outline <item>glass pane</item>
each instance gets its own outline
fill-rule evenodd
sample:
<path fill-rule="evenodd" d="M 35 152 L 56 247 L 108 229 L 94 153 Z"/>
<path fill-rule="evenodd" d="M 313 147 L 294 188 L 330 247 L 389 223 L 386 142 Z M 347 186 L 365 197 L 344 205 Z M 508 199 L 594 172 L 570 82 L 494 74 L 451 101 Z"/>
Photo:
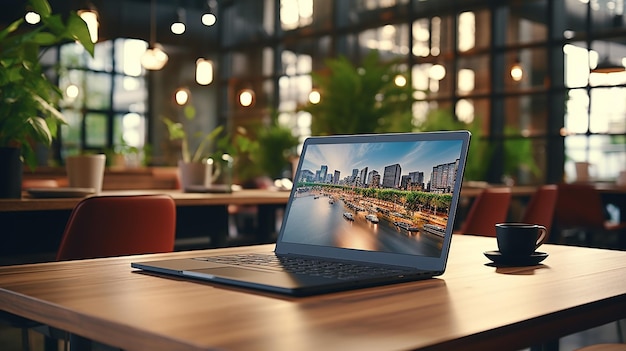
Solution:
<path fill-rule="evenodd" d="M 442 17 L 435 17 L 432 19 L 431 42 L 432 43 L 431 52 L 432 56 L 447 55 L 455 55 L 456 42 L 454 38 L 455 22 L 453 17 L 449 16 Z"/>
<path fill-rule="evenodd" d="M 582 42 L 578 42 L 564 45 L 563 49 L 565 65 L 565 86 L 573 88 L 578 87 L 585 87 L 588 83 L 589 75 L 590 55 L 589 51 L 585 48 L 585 44 Z"/>
<path fill-rule="evenodd" d="M 566 155 L 565 170 L 566 180 L 571 181 L 576 180 L 575 162 L 588 162 L 591 164 L 590 173 L 591 178 L 601 180 L 615 180 L 626 162 L 626 141 L 624 136 L 592 135 L 588 137 L 583 135 L 578 136 L 569 136 L 565 138 Z"/>
<path fill-rule="evenodd" d="M 547 111 L 545 107 L 548 103 L 546 94 L 537 94 L 535 95 L 527 95 L 511 97 L 505 99 L 505 129 L 511 132 L 522 135 L 526 137 L 530 136 L 545 135 L 547 130 Z"/>
<path fill-rule="evenodd" d="M 585 89 L 573 89 L 568 92 L 568 99 L 566 102 L 566 112 L 564 118 L 564 126 L 568 134 L 571 133 L 586 133 L 589 126 L 588 112 L 589 106 L 589 97 Z"/>
<path fill-rule="evenodd" d="M 263 49 L 263 54 L 262 75 L 265 76 L 271 76 L 274 72 L 274 51 L 273 49 L 268 47 Z M 310 73 L 310 68 L 309 71 Z"/>
<path fill-rule="evenodd" d="M 419 57 L 428 57 L 430 54 L 430 47 L 431 35 L 429 27 L 430 27 L 430 19 L 420 19 L 413 22 L 412 29 L 413 42 L 412 47 L 412 54 Z"/>
<path fill-rule="evenodd" d="M 115 72 L 137 77 L 141 75 L 145 72 L 140 63 L 140 58 L 149 45 L 144 40 L 130 39 L 117 39 L 115 42 Z"/>
<path fill-rule="evenodd" d="M 87 72 L 85 84 L 86 86 L 86 107 L 89 109 L 109 109 L 110 107 L 111 82 L 112 78 L 110 74 L 102 73 Z"/>
<path fill-rule="evenodd" d="M 413 86 L 418 91 L 416 94 L 416 99 L 442 97 L 447 97 L 451 95 L 453 85 L 454 85 L 447 68 L 452 66 L 450 65 L 446 65 L 446 62 L 434 64 L 428 63 L 414 65 L 411 71 Z"/>
<path fill-rule="evenodd" d="M 119 114 L 114 117 L 113 130 L 113 150 L 124 157 L 125 166 L 130 167 L 136 167 L 141 166 L 142 161 L 145 156 L 144 150 L 146 135 L 145 136 L 146 125 L 145 116 L 135 113 L 129 113 L 125 114 Z"/>
<path fill-rule="evenodd" d="M 148 93 L 145 80 L 144 78 L 138 78 L 130 76 L 115 76 L 115 89 L 113 93 L 113 107 L 115 110 L 128 111 L 140 113 L 145 113 L 147 109 L 147 101 Z"/>
<path fill-rule="evenodd" d="M 114 126 L 113 137 L 114 145 L 118 146 L 123 145 L 140 148 L 144 146 L 146 138 L 145 132 L 146 128 L 146 120 L 144 115 L 136 113 L 128 113 L 124 114 L 119 114 L 114 117 Z"/>
<path fill-rule="evenodd" d="M 87 59 L 87 68 L 92 70 L 99 71 L 111 72 L 113 68 L 112 46 L 113 46 L 111 41 L 105 41 L 95 44 L 94 57 L 93 58 L 89 57 Z"/>
<path fill-rule="evenodd" d="M 232 66 L 232 75 L 239 77 L 251 77 L 260 76 L 263 71 L 263 49 L 252 49 L 233 53 L 231 62 Z"/>
<path fill-rule="evenodd" d="M 62 106 L 66 108 L 81 109 L 84 105 L 85 98 L 84 83 L 85 72 L 78 70 L 63 70 L 59 78 L 59 86 L 63 94 Z"/>
<path fill-rule="evenodd" d="M 458 48 L 460 52 L 464 52 L 473 49 L 476 45 L 476 16 L 474 12 L 463 12 L 458 17 Z"/>
<path fill-rule="evenodd" d="M 490 27 L 491 19 L 490 20 L 491 15 L 490 12 L 486 10 L 483 10 L 474 12 L 475 30 L 474 28 L 475 44 L 475 48 L 488 48 L 491 44 L 491 25 Z M 459 22 L 459 26 L 462 24 Z"/>
<path fill-rule="evenodd" d="M 564 37 L 569 38 L 585 35 L 585 23 L 588 10 L 588 3 L 591 1 L 565 0 L 559 0 L 557 1 L 553 1 L 555 7 L 553 17 L 553 22 L 555 26 L 554 34 L 555 38 L 559 39 Z"/>
<path fill-rule="evenodd" d="M 279 90 L 280 98 L 279 111 L 292 111 L 296 110 L 297 106 L 307 103 L 309 94 L 312 89 L 312 81 L 310 75 L 302 75 L 300 76 L 294 76 L 288 77 L 284 76 L 279 79 Z"/>
<path fill-rule="evenodd" d="M 280 0 L 280 12 L 281 26 L 283 30 L 290 30 L 313 24 L 314 0 Z M 315 5 L 316 15 L 318 15 L 317 10 L 321 9 Z"/>
<path fill-rule="evenodd" d="M 299 74 L 309 73 L 313 70 L 318 70 L 326 67 L 326 61 L 330 54 L 330 46 L 331 40 L 329 36 L 313 38 L 302 38 L 293 42 L 287 43 L 284 48 L 280 53 L 282 62 L 282 74 L 293 75 L 294 73 Z M 351 57 L 350 50 L 346 50 L 345 56 Z M 337 41 L 345 41 L 345 38 L 340 37 Z"/>
<path fill-rule="evenodd" d="M 589 129 L 591 133 L 618 133 L 622 134 L 626 133 L 626 88 L 622 87 L 610 87 L 606 88 L 595 88 L 591 90 L 591 103 L 590 122 Z"/>
<path fill-rule="evenodd" d="M 547 39 L 548 29 L 546 25 L 548 22 L 547 18 L 548 8 L 547 0 L 530 1 L 526 0 L 511 3 L 509 7 L 509 13 L 507 31 L 507 44 L 513 44 L 543 41 Z"/>
<path fill-rule="evenodd" d="M 511 52 L 507 53 L 505 59 L 506 64 L 505 75 L 505 89 L 509 91 L 521 89 L 540 88 L 545 87 L 545 79 L 549 76 L 547 61 L 548 60 L 545 48 L 538 48 L 536 49 L 523 49 L 516 52 Z"/>
<path fill-rule="evenodd" d="M 362 47 L 372 50 L 376 50 L 380 53 L 380 57 L 385 60 L 400 57 L 405 57 L 409 53 L 408 38 L 408 30 L 407 25 L 385 25 L 385 26 L 364 31 L 359 34 L 359 41 Z"/>
<path fill-rule="evenodd" d="M 624 25 L 624 5 L 623 1 L 607 0 L 603 1 L 599 1 L 589 1 L 590 11 L 591 15 L 592 31 L 596 33 L 609 33 L 619 29 L 622 30 Z"/>
<path fill-rule="evenodd" d="M 105 114 L 97 113 L 88 113 L 85 117 L 85 135 L 86 133 L 85 146 L 87 148 L 105 148 L 107 145 L 107 117 Z"/>
<path fill-rule="evenodd" d="M 67 122 L 67 125 L 61 125 L 62 144 L 63 154 L 68 155 L 76 154 L 80 152 L 81 129 L 82 115 L 78 110 L 65 109 L 61 111 Z"/>
<path fill-rule="evenodd" d="M 476 56 L 464 57 L 458 58 L 457 87 L 457 92 L 462 95 L 481 93 L 488 93 L 491 85 L 490 82 L 491 71 L 489 65 L 489 56 L 485 54 Z"/>
<path fill-rule="evenodd" d="M 60 46 L 60 66 L 68 68 L 78 68 L 86 66 L 89 55 L 84 49 L 81 45 L 74 43 L 70 43 Z"/>
<path fill-rule="evenodd" d="M 42 51 L 40 57 L 40 63 L 44 66 L 51 66 L 56 64 L 57 62 L 57 54 L 58 48 L 56 47 L 50 47 Z"/>

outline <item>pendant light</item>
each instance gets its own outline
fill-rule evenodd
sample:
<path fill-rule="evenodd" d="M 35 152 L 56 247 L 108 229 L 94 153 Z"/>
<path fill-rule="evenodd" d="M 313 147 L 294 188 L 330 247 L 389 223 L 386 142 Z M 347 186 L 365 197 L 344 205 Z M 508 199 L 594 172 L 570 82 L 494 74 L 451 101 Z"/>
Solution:
<path fill-rule="evenodd" d="M 87 25 L 90 37 L 92 43 L 96 43 L 98 40 L 98 28 L 99 26 L 98 13 L 91 4 L 88 8 L 76 11 L 83 20 Z"/>
<path fill-rule="evenodd" d="M 158 70 L 162 69 L 168 60 L 168 56 L 163 50 L 162 46 L 156 42 L 156 11 L 154 1 L 156 0 L 151 0 L 150 32 L 150 43 L 148 49 L 144 53 L 141 58 L 141 63 L 144 68 L 148 70 Z"/>

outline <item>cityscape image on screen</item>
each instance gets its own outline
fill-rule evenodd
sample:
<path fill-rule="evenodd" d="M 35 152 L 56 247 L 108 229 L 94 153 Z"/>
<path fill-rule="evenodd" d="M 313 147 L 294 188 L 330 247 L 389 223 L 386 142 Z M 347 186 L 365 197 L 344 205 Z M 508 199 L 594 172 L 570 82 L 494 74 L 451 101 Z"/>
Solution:
<path fill-rule="evenodd" d="M 294 195 L 282 235 L 284 241 L 361 250 L 391 252 L 436 257 L 440 256 L 459 165 L 462 142 L 457 140 L 443 141 L 395 142 L 309 145 L 303 152 L 300 170 L 296 175 Z"/>

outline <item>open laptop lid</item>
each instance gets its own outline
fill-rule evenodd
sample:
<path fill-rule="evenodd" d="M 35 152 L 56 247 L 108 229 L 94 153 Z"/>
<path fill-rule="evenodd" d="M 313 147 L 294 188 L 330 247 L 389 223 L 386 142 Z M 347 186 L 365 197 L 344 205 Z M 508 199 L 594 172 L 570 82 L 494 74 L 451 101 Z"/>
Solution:
<path fill-rule="evenodd" d="M 297 254 L 403 266 L 444 273 L 470 140 L 469 131 L 310 137 L 304 143 L 294 182 L 275 250 L 277 254 Z"/>

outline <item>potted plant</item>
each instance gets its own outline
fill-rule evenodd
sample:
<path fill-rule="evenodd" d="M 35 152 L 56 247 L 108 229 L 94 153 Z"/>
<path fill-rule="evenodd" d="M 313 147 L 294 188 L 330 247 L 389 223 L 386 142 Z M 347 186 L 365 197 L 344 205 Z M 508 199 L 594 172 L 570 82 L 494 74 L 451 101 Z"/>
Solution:
<path fill-rule="evenodd" d="M 310 103 L 302 109 L 312 114 L 311 134 L 319 135 L 397 132 L 408 132 L 413 130 L 412 115 L 413 94 L 414 90 L 402 69 L 402 65 L 396 61 L 383 62 L 377 51 L 370 51 L 365 57 L 360 65 L 356 66 L 345 57 L 326 60 L 327 71 L 312 73 L 312 79 L 322 98 L 318 104 Z M 404 84 L 397 84 L 397 78 L 403 78 Z"/>
<path fill-rule="evenodd" d="M 233 177 L 232 173 L 238 158 L 251 153 L 256 148 L 257 143 L 251 140 L 243 128 L 239 128 L 237 133 L 232 135 L 223 133 L 224 127 L 219 125 L 209 133 L 198 132 L 193 134 L 187 132 L 183 123 L 176 122 L 166 117 L 162 119 L 167 127 L 171 141 L 181 141 L 181 157 L 178 161 L 178 165 L 182 188 L 185 190 L 198 185 L 206 187 L 217 181 L 219 176 L 222 175 L 221 185 L 230 185 Z M 195 118 L 195 111 L 191 109 L 185 109 L 185 118 L 190 119 Z M 192 149 L 193 138 L 197 142 L 197 146 Z"/>
<path fill-rule="evenodd" d="M 40 59 L 41 49 L 66 41 L 79 41 L 92 56 L 95 46 L 91 41 L 86 23 L 73 11 L 66 18 L 53 13 L 47 0 L 29 0 L 29 4 L 35 12 L 40 15 L 41 23 L 37 25 L 24 25 L 24 19 L 16 20 L 0 32 L 0 197 L 8 197 L 17 198 L 21 197 L 21 178 L 23 161 L 31 169 L 36 166 L 37 161 L 32 143 L 40 143 L 49 146 L 56 135 L 57 126 L 65 121 L 62 115 L 55 106 L 62 94 L 59 88 L 44 75 Z"/>
<path fill-rule="evenodd" d="M 291 173 L 291 163 L 296 154 L 296 148 L 299 143 L 298 137 L 294 136 L 290 128 L 280 125 L 278 121 L 278 114 L 274 111 L 270 117 L 270 123 L 259 128 L 257 134 L 258 147 L 253 154 L 254 161 L 264 173 L 272 179 L 276 179 L 285 177 L 284 172 L 288 169 Z"/>

